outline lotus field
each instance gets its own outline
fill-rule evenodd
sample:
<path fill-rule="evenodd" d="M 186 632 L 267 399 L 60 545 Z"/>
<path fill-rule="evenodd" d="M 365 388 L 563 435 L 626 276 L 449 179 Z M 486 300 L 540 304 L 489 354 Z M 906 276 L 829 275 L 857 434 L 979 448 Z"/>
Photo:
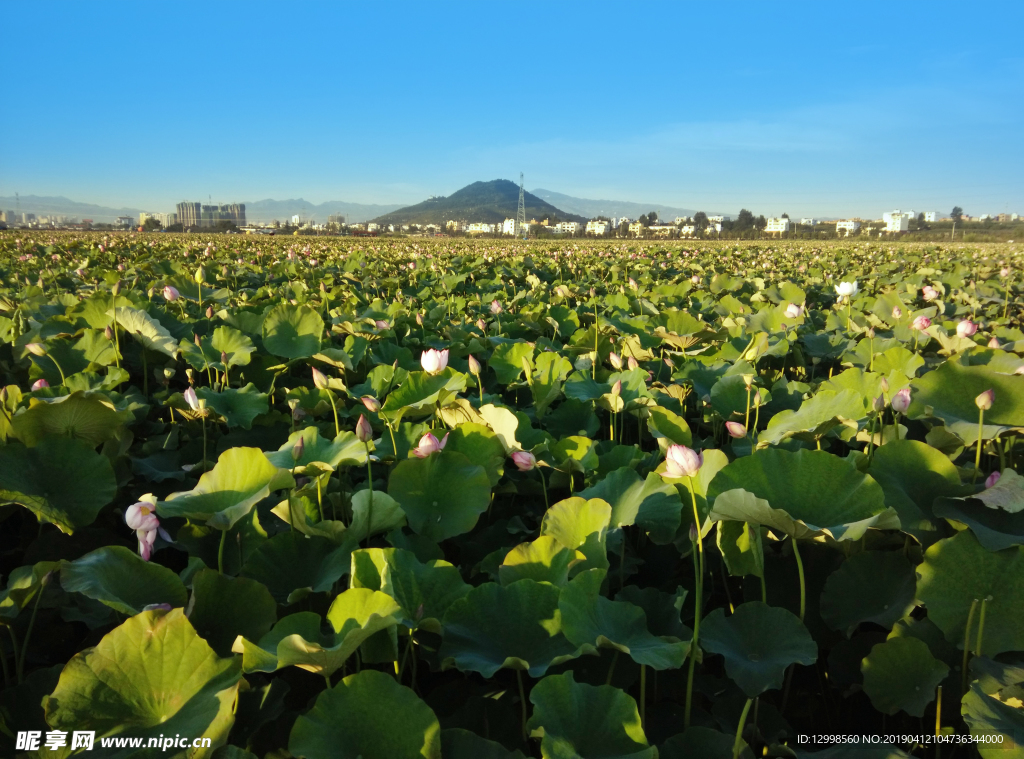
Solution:
<path fill-rule="evenodd" d="M 71 235 L 37 239 L 0 236 L 0 502 L 0 756 L 413 759 L 794 757 L 821 750 L 823 756 L 1024 758 L 1024 358 L 1020 278 L 1024 257 L 1011 245 L 796 244 L 516 243 L 462 240 Z M 94 733 L 93 748 L 74 745 L 79 731 Z"/>

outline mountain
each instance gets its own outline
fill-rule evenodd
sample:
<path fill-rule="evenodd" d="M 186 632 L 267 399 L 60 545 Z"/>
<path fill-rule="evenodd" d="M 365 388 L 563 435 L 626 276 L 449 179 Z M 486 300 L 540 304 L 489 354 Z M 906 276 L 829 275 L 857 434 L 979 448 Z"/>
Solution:
<path fill-rule="evenodd" d="M 23 213 L 33 213 L 39 215 L 63 215 L 91 219 L 96 222 L 113 222 L 120 216 L 132 216 L 137 218 L 141 210 L 133 208 L 113 208 L 74 201 L 62 196 L 40 196 L 29 195 L 20 197 L 19 207 Z M 0 209 L 14 211 L 18 200 L 13 197 L 0 197 Z"/>
<path fill-rule="evenodd" d="M 680 216 L 692 217 L 699 209 L 676 208 L 654 203 L 637 203 L 625 201 L 588 199 L 575 197 L 552 191 L 538 188 L 533 191 L 534 195 L 567 211 L 591 218 L 598 216 L 619 217 L 626 216 L 635 220 L 641 215 L 647 214 L 652 210 L 657 212 L 660 219 L 671 220 Z M 726 215 L 721 212 L 706 210 L 707 216 Z"/>
<path fill-rule="evenodd" d="M 418 204 L 399 209 L 378 217 L 374 221 L 387 224 L 432 223 L 442 224 L 451 219 L 473 222 L 499 223 L 508 218 L 515 218 L 518 208 L 519 186 L 505 178 L 486 182 L 475 182 L 446 197 L 435 197 Z M 554 216 L 561 220 L 585 222 L 586 217 L 562 210 L 531 193 L 526 192 L 524 197 L 527 220 L 534 218 L 542 219 Z"/>

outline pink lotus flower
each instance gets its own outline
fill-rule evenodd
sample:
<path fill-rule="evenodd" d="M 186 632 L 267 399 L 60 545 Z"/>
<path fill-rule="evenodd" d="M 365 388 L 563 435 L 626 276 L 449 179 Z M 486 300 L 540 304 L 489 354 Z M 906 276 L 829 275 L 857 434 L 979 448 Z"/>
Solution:
<path fill-rule="evenodd" d="M 804 310 L 802 306 L 794 303 L 789 303 L 785 311 L 786 317 L 793 319 L 798 318 L 802 315 Z"/>
<path fill-rule="evenodd" d="M 911 400 L 911 392 L 909 387 L 905 387 L 896 393 L 891 400 L 891 405 L 894 411 L 903 414 L 908 410 Z"/>
<path fill-rule="evenodd" d="M 639 363 L 633 356 L 629 356 L 627 360 L 627 367 L 631 370 L 635 369 L 639 367 Z"/>
<path fill-rule="evenodd" d="M 620 356 L 613 352 L 609 353 L 609 360 L 613 367 L 617 370 L 621 370 L 623 365 Z"/>
<path fill-rule="evenodd" d="M 428 433 L 421 437 L 417 447 L 411 451 L 417 458 L 425 458 L 444 449 L 448 438 L 448 433 L 439 441 L 432 433 Z"/>
<path fill-rule="evenodd" d="M 495 315 L 501 314 L 504 310 L 502 304 L 496 300 L 492 300 L 490 307 L 490 312 Z"/>
<path fill-rule="evenodd" d="M 902 314 L 902 309 L 898 306 L 894 306 L 892 310 L 892 316 L 895 320 L 901 318 Z"/>
<path fill-rule="evenodd" d="M 927 329 L 932 323 L 928 317 L 924 316 L 919 316 L 914 319 L 912 324 L 912 328 L 919 331 L 923 331 Z"/>
<path fill-rule="evenodd" d="M 192 411 L 198 411 L 200 407 L 196 392 L 191 386 L 183 394 L 184 399 L 188 404 Z"/>
<path fill-rule="evenodd" d="M 733 421 L 728 421 L 725 425 L 729 435 L 734 438 L 744 438 L 747 433 L 746 427 L 741 423 Z"/>
<path fill-rule="evenodd" d="M 389 325 L 387 321 L 381 320 L 377 320 L 375 323 L 377 329 L 382 330 L 389 329 Z"/>
<path fill-rule="evenodd" d="M 925 301 L 931 301 L 937 299 L 939 296 L 939 292 L 933 287 L 927 285 L 922 288 L 922 296 Z"/>
<path fill-rule="evenodd" d="M 517 451 L 512 453 L 511 457 L 519 470 L 520 471 L 525 472 L 530 471 L 535 468 L 537 464 L 535 456 L 531 453 L 526 451 Z"/>
<path fill-rule="evenodd" d="M 697 474 L 703 464 L 703 456 L 690 448 L 682 445 L 670 445 L 666 454 L 667 474 L 672 477 L 691 477 Z"/>
<path fill-rule="evenodd" d="M 43 388 L 49 387 L 49 383 L 44 379 L 41 378 L 31 385 L 31 390 L 34 391 L 39 390 Z"/>
<path fill-rule="evenodd" d="M 162 294 L 166 301 L 172 302 L 176 301 L 180 296 L 179 292 L 174 286 L 168 285 L 163 288 Z"/>
<path fill-rule="evenodd" d="M 366 443 L 372 440 L 373 434 L 372 427 L 364 415 L 361 415 L 356 425 L 356 435 L 360 442 Z"/>
<path fill-rule="evenodd" d="M 989 339 L 987 346 L 992 349 L 1001 349 L 1001 344 L 997 338 L 994 336 Z"/>
<path fill-rule="evenodd" d="M 443 371 L 447 367 L 449 354 L 448 348 L 442 351 L 438 351 L 434 349 L 430 349 L 421 353 L 421 367 L 429 374 L 437 374 Z"/>
<path fill-rule="evenodd" d="M 985 488 L 990 488 L 997 484 L 1001 477 L 1001 472 L 997 471 L 993 471 L 985 480 Z"/>
<path fill-rule="evenodd" d="M 144 501 L 140 501 L 129 507 L 125 513 L 125 522 L 131 529 L 135 530 L 138 541 L 138 550 L 141 557 L 146 561 L 150 559 L 154 543 L 158 534 L 170 543 L 170 536 L 163 530 L 155 513 L 155 506 L 151 503 Z"/>
<path fill-rule="evenodd" d="M 956 329 L 957 335 L 962 338 L 967 338 L 972 336 L 978 331 L 978 326 L 969 319 L 965 319 L 958 323 Z"/>
<path fill-rule="evenodd" d="M 994 402 L 995 395 L 993 389 L 989 389 L 978 395 L 975 400 L 976 406 L 983 411 L 991 409 Z"/>

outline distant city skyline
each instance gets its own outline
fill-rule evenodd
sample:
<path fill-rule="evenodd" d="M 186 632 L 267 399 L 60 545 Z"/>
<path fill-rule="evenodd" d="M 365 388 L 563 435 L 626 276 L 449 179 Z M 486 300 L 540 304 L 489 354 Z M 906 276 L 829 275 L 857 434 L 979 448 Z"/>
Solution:
<path fill-rule="evenodd" d="M 221 204 L 290 199 L 407 206 L 475 182 L 526 174 L 527 185 L 577 197 L 734 212 L 744 207 L 767 216 L 872 217 L 886 210 L 911 207 L 948 212 L 955 204 L 974 214 L 1024 211 L 1024 160 L 1019 127 L 1024 121 L 1024 60 L 1018 40 L 1024 6 L 999 1 L 975 10 L 945 2 L 897 7 L 881 2 L 846 5 L 649 4 L 640 9 L 618 4 L 451 4 L 439 9 L 414 3 L 380 5 L 291 4 L 284 23 L 279 3 L 175 3 L 173 13 L 153 14 L 153 24 L 123 25 L 125 14 L 149 12 L 148 4 L 69 4 L 29 23 L 39 4 L 13 0 L 5 6 L 10 17 L 27 19 L 0 49 L 9 117 L 0 121 L 0 195 L 66 196 L 77 201 L 165 213 L 184 200 Z M 186 67 L 202 85 L 183 90 L 174 85 Z"/>

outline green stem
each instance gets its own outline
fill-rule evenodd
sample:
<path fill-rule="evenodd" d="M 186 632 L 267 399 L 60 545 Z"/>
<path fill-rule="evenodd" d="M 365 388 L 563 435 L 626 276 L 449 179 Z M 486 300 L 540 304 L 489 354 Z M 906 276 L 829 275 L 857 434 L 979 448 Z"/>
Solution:
<path fill-rule="evenodd" d="M 12 626 L 7 625 L 12 645 L 12 653 L 14 661 L 16 675 L 18 670 L 19 654 L 19 648 L 16 635 Z M 22 682 L 19 675 L 16 679 L 19 685 Z"/>
<path fill-rule="evenodd" d="M 524 743 L 528 742 L 527 723 L 527 711 L 525 693 L 522 678 L 522 670 L 516 669 L 516 675 L 521 704 L 521 732 Z"/>
<path fill-rule="evenodd" d="M 4 685 L 5 689 L 11 687 L 10 675 L 7 663 L 6 655 L 0 647 L 0 670 L 2 670 L 4 681 Z"/>
<path fill-rule="evenodd" d="M 218 570 L 220 574 L 224 574 L 224 549 L 226 541 L 227 530 L 223 530 L 219 544 L 218 553 Z"/>
<path fill-rule="evenodd" d="M 941 735 L 941 724 L 942 702 L 942 686 L 938 684 L 937 689 L 935 723 L 935 728 L 934 735 L 937 736 Z M 940 754 L 939 745 L 936 743 L 936 757 L 938 758 Z"/>
<path fill-rule="evenodd" d="M 545 502 L 546 509 L 550 509 L 548 495 L 546 484 L 546 480 L 541 467 L 537 467 L 540 477 L 542 481 L 542 489 L 544 494 Z"/>
<path fill-rule="evenodd" d="M 801 621 L 804 621 L 806 606 L 806 594 L 804 569 L 801 557 L 798 548 L 798 542 L 794 536 L 791 540 L 794 556 L 796 560 L 798 571 L 800 587 L 800 599 L 799 616 Z"/>
<path fill-rule="evenodd" d="M 742 735 L 743 731 L 749 711 L 754 699 L 747 699 L 741 714 L 734 741 L 732 755 L 733 759 L 739 759 L 741 748 L 743 742 Z"/>
<path fill-rule="evenodd" d="M 366 539 L 368 548 L 372 529 L 372 521 L 374 501 L 373 488 L 373 478 L 369 447 L 368 443 L 365 444 L 367 457 L 367 466 L 368 484 L 370 495 L 367 523 L 367 532 Z"/>
<path fill-rule="evenodd" d="M 749 430 L 749 412 L 750 408 L 751 386 L 747 386 L 746 401 L 745 417 L 744 428 Z"/>
<path fill-rule="evenodd" d="M 203 414 L 201 418 L 203 437 L 203 471 L 206 471 L 207 455 L 207 436 L 205 420 L 205 408 L 201 410 Z"/>
<path fill-rule="evenodd" d="M 982 656 L 982 646 L 985 623 L 987 604 L 993 598 L 989 596 L 983 599 L 982 598 L 977 638 L 975 646 L 975 656 Z"/>
<path fill-rule="evenodd" d="M 617 649 L 615 649 L 613 655 L 611 663 L 610 663 L 606 678 L 606 685 L 611 685 L 612 680 L 615 669 L 619 656 L 620 651 Z"/>
<path fill-rule="evenodd" d="M 66 378 L 64 373 L 61 367 L 54 356 L 50 353 L 47 354 L 58 370 L 62 379 L 62 384 L 66 384 Z"/>
<path fill-rule="evenodd" d="M 641 729 L 644 730 L 646 725 L 645 713 L 646 695 L 646 666 L 641 663 L 640 670 L 640 709 Z"/>
<path fill-rule="evenodd" d="M 966 693 L 967 689 L 968 675 L 968 665 L 970 646 L 970 635 L 973 624 L 974 614 L 978 603 L 978 599 L 974 599 L 971 604 L 965 629 L 962 663 L 962 692 Z"/>
<path fill-rule="evenodd" d="M 336 436 L 337 438 L 340 434 L 340 429 L 337 410 L 334 398 L 333 393 L 330 389 L 327 389 L 328 396 L 332 407 Z"/>
<path fill-rule="evenodd" d="M 976 456 L 975 469 L 972 478 L 972 484 L 976 481 L 980 468 L 980 462 L 983 445 L 983 420 L 984 410 L 979 408 L 978 436 Z"/>
<path fill-rule="evenodd" d="M 34 625 L 42 597 L 47 583 L 43 582 L 37 596 L 22 645 L 20 655 L 17 661 L 17 680 L 19 684 L 23 682 L 24 676 L 24 672 L 25 660 Z"/>
<path fill-rule="evenodd" d="M 320 521 L 323 522 L 325 518 L 324 517 L 322 502 L 321 476 L 319 474 L 317 477 L 317 486 L 318 506 Z"/>

